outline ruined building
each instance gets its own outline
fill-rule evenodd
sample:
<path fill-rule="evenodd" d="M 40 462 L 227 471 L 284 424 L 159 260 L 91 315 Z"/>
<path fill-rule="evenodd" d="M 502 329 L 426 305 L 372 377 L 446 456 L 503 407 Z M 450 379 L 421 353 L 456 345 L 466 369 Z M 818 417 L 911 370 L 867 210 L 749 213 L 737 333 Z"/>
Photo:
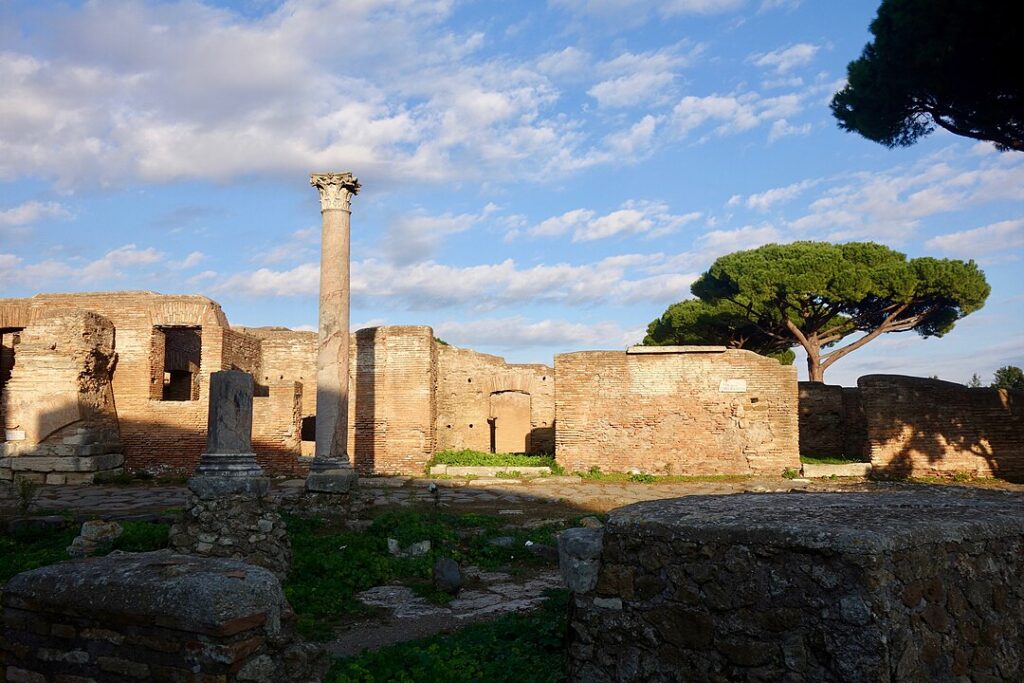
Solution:
<path fill-rule="evenodd" d="M 253 444 L 263 466 L 275 473 L 300 474 L 307 468 L 314 438 L 315 410 L 316 334 L 277 328 L 231 328 L 219 304 L 203 296 L 160 295 L 148 291 L 80 294 L 41 294 L 30 298 L 0 300 L 0 412 L 4 424 L 0 479 L 20 473 L 51 483 L 91 481 L 98 472 L 114 473 L 123 467 L 155 473 L 191 471 L 205 447 L 209 374 L 218 370 L 237 369 L 251 373 L 257 382 L 253 424 Z M 511 365 L 499 358 L 437 343 L 429 326 L 360 329 L 351 338 L 353 405 L 349 418 L 350 441 L 356 467 L 363 472 L 421 473 L 435 450 L 454 448 L 540 453 L 553 451 L 554 388 L 553 368 L 541 365 Z"/>

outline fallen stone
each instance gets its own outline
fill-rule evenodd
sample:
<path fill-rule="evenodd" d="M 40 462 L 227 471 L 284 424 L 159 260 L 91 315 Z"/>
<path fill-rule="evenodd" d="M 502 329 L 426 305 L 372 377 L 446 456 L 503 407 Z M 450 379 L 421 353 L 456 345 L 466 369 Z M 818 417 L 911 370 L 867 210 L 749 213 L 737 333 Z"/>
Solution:
<path fill-rule="evenodd" d="M 499 536 L 490 539 L 486 542 L 490 545 L 503 548 L 512 548 L 515 544 L 515 538 L 511 536 Z"/>
<path fill-rule="evenodd" d="M 583 518 L 579 521 L 579 526 L 585 528 L 592 529 L 596 529 L 603 528 L 603 523 L 596 517 L 592 516 L 588 516 Z"/>
<path fill-rule="evenodd" d="M 77 559 L 86 557 L 92 554 L 101 546 L 111 543 L 123 534 L 123 529 L 119 523 L 111 521 L 91 520 L 83 523 L 79 536 L 75 538 L 67 549 L 67 554 L 72 558 Z"/>
<path fill-rule="evenodd" d="M 431 549 L 431 542 L 426 540 L 413 543 L 403 549 L 397 540 L 392 538 L 387 538 L 387 544 L 388 550 L 391 555 L 397 557 L 416 557 L 426 555 Z"/>
<path fill-rule="evenodd" d="M 433 580 L 435 588 L 439 591 L 453 595 L 457 594 L 461 587 L 462 583 L 462 578 L 460 569 L 458 564 L 455 560 L 448 558 L 441 558 L 436 561 L 433 568 Z"/>

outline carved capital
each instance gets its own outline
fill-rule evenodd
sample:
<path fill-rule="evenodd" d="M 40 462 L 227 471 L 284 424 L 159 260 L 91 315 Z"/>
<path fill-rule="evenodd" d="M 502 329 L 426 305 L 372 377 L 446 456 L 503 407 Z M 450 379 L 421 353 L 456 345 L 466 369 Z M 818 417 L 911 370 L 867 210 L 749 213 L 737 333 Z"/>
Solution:
<path fill-rule="evenodd" d="M 321 204 L 321 211 L 332 210 L 339 210 L 350 211 L 350 201 L 352 196 L 358 193 L 360 186 L 358 179 L 350 172 L 342 172 L 340 173 L 317 173 L 311 174 L 310 181 L 312 186 L 318 188 Z"/>

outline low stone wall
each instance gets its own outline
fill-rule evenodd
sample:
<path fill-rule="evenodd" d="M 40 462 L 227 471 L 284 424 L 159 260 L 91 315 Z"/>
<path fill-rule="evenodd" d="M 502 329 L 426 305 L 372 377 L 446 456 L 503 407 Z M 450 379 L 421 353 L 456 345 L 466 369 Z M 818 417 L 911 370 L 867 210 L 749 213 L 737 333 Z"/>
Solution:
<path fill-rule="evenodd" d="M 947 475 L 962 472 L 976 475 L 1016 479 L 1024 478 L 1024 393 L 990 388 L 969 388 L 963 385 L 939 380 L 890 375 L 868 375 L 858 380 L 866 418 L 870 456 L 874 476 Z"/>
<path fill-rule="evenodd" d="M 972 494 L 943 490 L 907 493 L 708 496 L 641 503 L 612 512 L 602 539 L 578 530 L 560 543 L 563 569 L 576 591 L 570 607 L 569 676 L 570 681 L 694 680 L 707 681 L 1019 681 L 1024 661 L 1024 516 L 1019 495 Z"/>
<path fill-rule="evenodd" d="M 9 682 L 161 681 L 252 682 L 319 681 L 327 664 L 317 648 L 295 642 L 290 635 L 291 612 L 277 579 L 269 571 L 236 561 L 200 558 L 161 552 L 122 554 L 58 564 L 19 574 L 6 584 L 2 597 L 3 627 L 0 645 L 0 678 Z"/>
<path fill-rule="evenodd" d="M 557 462 L 568 471 L 586 471 L 595 466 L 605 471 L 623 472 L 635 468 L 654 474 L 781 474 L 785 468 L 799 469 L 796 369 L 752 352 L 714 347 L 633 347 L 626 352 L 599 351 L 562 354 L 555 357 L 556 378 L 555 407 Z"/>
<path fill-rule="evenodd" d="M 799 382 L 799 442 L 801 455 L 827 457 L 867 458 L 867 429 L 859 389 L 852 387 L 845 387 L 814 382 Z"/>

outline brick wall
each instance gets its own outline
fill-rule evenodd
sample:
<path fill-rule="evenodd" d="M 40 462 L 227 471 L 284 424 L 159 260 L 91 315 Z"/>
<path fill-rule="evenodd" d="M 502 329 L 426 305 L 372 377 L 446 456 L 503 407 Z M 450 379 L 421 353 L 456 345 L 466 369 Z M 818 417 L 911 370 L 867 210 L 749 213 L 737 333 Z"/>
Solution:
<path fill-rule="evenodd" d="M 1024 476 L 1024 393 L 986 388 L 969 388 L 959 384 L 937 380 L 891 375 L 868 375 L 858 380 L 867 423 L 867 435 L 874 474 L 898 476 L 940 474 L 966 472 L 982 476 L 1017 478 Z"/>
<path fill-rule="evenodd" d="M 800 454 L 812 456 L 845 456 L 849 458 L 867 458 L 866 427 L 860 393 L 857 388 L 810 382 L 799 382 L 799 410 Z"/>
<path fill-rule="evenodd" d="M 303 385 L 297 381 L 268 385 L 266 396 L 256 396 L 253 400 L 252 445 L 261 466 L 270 472 L 304 475 L 309 466 L 300 461 L 301 431 L 301 414 L 303 395 Z"/>
<path fill-rule="evenodd" d="M 261 348 L 261 371 L 255 378 L 257 384 L 272 384 L 287 381 L 300 382 L 303 386 L 302 416 L 314 416 L 316 412 L 316 398 L 317 336 L 316 332 L 294 331 L 286 328 L 270 327 L 252 328 L 238 327 L 233 329 L 260 340 Z"/>
<path fill-rule="evenodd" d="M 628 352 L 597 351 L 562 354 L 555 356 L 556 388 L 555 396 L 556 458 L 568 471 L 584 471 L 596 465 L 605 471 L 625 471 L 633 467 L 656 474 L 779 474 L 787 467 L 799 469 L 796 369 L 746 350 L 718 350 L 714 347 L 660 347 L 653 353 L 646 347 L 635 347 Z"/>
<path fill-rule="evenodd" d="M 432 328 L 425 326 L 391 326 L 359 330 L 352 338 L 350 377 L 349 447 L 357 469 L 362 472 L 421 474 L 434 449 L 434 424 L 436 409 L 434 388 L 436 369 Z"/>
<path fill-rule="evenodd" d="M 554 369 L 540 364 L 509 364 L 499 357 L 446 345 L 437 344 L 437 451 L 466 448 L 486 452 L 490 451 L 492 406 L 491 395 L 511 391 L 524 393 L 530 397 L 530 425 L 527 450 L 532 453 L 551 453 L 554 449 Z"/>

